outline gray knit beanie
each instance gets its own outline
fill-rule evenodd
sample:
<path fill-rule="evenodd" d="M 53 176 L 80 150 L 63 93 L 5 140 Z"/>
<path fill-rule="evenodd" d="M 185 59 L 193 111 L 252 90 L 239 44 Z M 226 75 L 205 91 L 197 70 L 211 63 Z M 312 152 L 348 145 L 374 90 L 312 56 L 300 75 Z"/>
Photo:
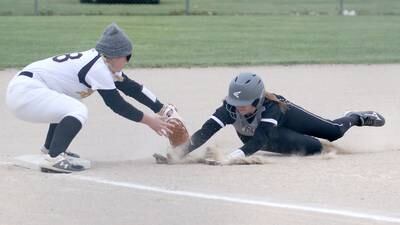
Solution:
<path fill-rule="evenodd" d="M 131 55 L 132 51 L 132 44 L 128 37 L 121 28 L 119 28 L 117 24 L 113 23 L 109 25 L 108 25 L 97 43 L 95 49 L 100 53 L 106 56 L 107 57 L 114 58 L 118 57 Z"/>

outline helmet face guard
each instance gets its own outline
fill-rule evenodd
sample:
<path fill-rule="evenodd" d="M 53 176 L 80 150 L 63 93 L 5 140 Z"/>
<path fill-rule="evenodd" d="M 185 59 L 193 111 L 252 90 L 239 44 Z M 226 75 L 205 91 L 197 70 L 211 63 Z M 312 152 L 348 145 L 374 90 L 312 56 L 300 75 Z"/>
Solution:
<path fill-rule="evenodd" d="M 237 116 L 236 107 L 229 104 L 227 104 L 226 103 L 225 108 L 228 112 L 231 118 L 235 119 L 236 121 Z"/>
<path fill-rule="evenodd" d="M 236 107 L 228 104 L 226 104 L 225 108 L 228 112 L 231 118 L 235 119 L 236 120 L 238 116 L 237 117 L 238 111 L 237 113 Z M 257 108 L 253 113 L 245 115 L 245 118 L 248 119 L 249 119 L 255 116 L 257 112 Z"/>

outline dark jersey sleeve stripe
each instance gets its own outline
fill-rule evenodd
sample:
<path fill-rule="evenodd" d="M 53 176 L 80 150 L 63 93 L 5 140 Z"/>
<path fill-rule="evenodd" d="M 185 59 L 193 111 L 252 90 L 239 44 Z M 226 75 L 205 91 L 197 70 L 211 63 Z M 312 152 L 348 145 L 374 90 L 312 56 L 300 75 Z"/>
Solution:
<path fill-rule="evenodd" d="M 87 64 L 83 67 L 82 68 L 78 73 L 79 82 L 83 84 L 89 88 L 91 88 L 91 85 L 88 84 L 85 79 L 87 74 L 90 69 L 100 57 L 100 54 L 99 54 L 94 58 Z"/>
<path fill-rule="evenodd" d="M 119 93 L 117 89 L 114 89 L 110 90 L 98 90 L 99 95 L 100 94 L 104 101 L 107 106 L 112 109 L 112 111 L 130 120 L 137 122 L 141 121 L 143 117 L 143 112 L 142 112 L 124 100 L 120 94 Z"/>

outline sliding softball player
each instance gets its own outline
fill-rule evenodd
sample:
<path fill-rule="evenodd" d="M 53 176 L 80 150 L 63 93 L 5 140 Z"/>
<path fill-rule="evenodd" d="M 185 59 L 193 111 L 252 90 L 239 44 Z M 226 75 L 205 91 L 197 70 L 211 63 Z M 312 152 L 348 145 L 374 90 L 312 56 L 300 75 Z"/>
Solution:
<path fill-rule="evenodd" d="M 223 103 L 207 121 L 203 124 L 201 128 L 192 135 L 189 142 L 183 147 L 182 156 L 196 149 L 202 145 L 208 140 L 217 132 L 228 125 L 233 125 L 239 138 L 243 141 L 243 145 L 231 152 L 228 156 L 227 161 L 238 159 L 251 155 L 260 150 L 284 154 L 311 155 L 321 153 L 322 149 L 322 144 L 318 138 L 325 139 L 332 142 L 340 138 L 353 126 L 372 126 L 379 127 L 385 125 L 385 120 L 382 115 L 374 111 L 348 112 L 342 117 L 334 120 L 328 120 L 312 113 L 289 101 L 282 96 L 270 93 L 265 91 L 264 84 L 260 77 L 253 73 L 241 73 L 233 79 L 230 83 L 228 94 Z M 158 158 L 158 162 L 162 163 Z"/>

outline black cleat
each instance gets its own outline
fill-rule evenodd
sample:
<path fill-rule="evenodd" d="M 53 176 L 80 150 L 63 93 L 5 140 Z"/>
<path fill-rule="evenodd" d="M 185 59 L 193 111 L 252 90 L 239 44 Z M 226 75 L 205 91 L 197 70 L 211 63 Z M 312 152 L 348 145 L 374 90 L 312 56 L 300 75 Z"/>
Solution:
<path fill-rule="evenodd" d="M 385 120 L 383 116 L 378 113 L 374 111 L 364 111 L 354 112 L 350 111 L 350 112 L 345 113 L 345 116 L 350 117 L 354 115 L 358 116 L 360 120 L 360 124 L 356 126 L 369 126 L 380 127 L 384 125 L 385 124 Z"/>

